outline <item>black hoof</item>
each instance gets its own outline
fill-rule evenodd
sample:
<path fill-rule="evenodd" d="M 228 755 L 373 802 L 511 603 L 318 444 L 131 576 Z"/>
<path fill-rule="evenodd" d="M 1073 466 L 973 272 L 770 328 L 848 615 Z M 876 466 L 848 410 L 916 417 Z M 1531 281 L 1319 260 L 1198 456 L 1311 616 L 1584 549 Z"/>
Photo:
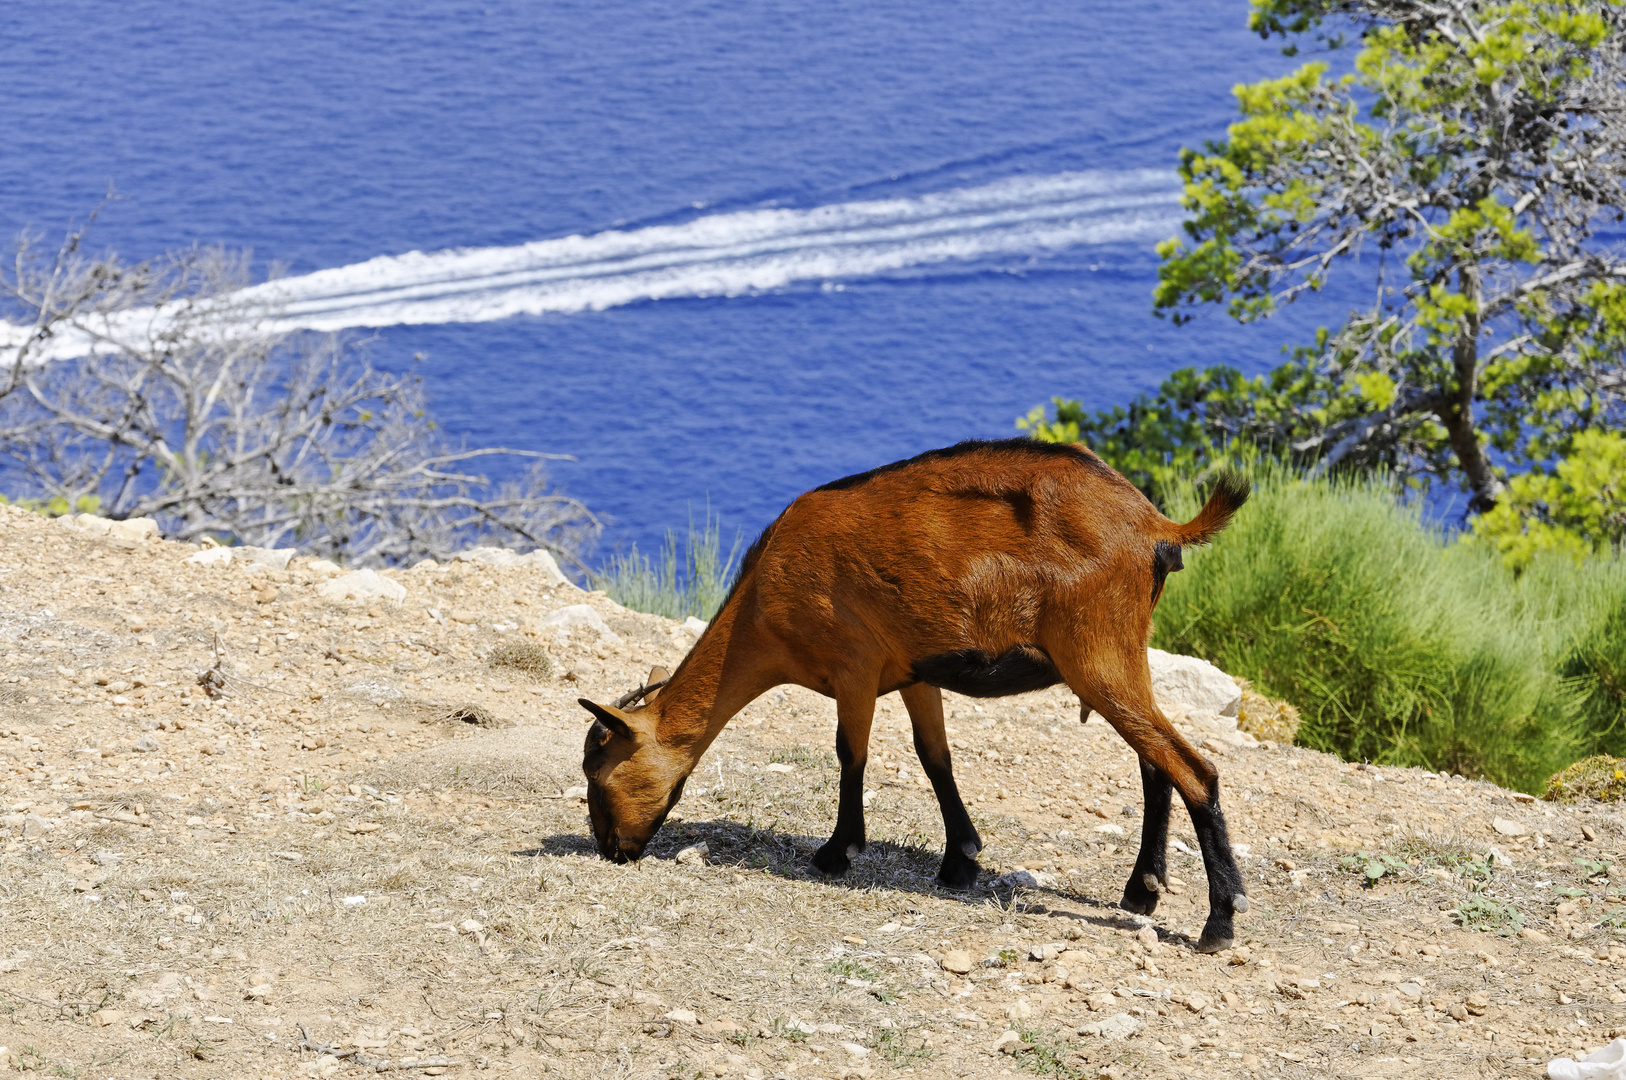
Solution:
<path fill-rule="evenodd" d="M 827 878 L 839 878 L 845 875 L 851 867 L 851 861 L 847 853 L 847 846 L 833 841 L 818 849 L 810 861 L 810 867 L 814 872 Z"/>
<path fill-rule="evenodd" d="M 934 880 L 937 885 L 948 890 L 964 892 L 973 889 L 981 867 L 974 860 L 945 857 L 939 871 Z"/>
<path fill-rule="evenodd" d="M 1221 952 L 1231 948 L 1234 943 L 1233 928 L 1230 919 L 1211 915 L 1195 947 L 1195 952 L 1209 954 Z"/>
<path fill-rule="evenodd" d="M 1158 881 L 1152 874 L 1133 874 L 1127 884 L 1119 906 L 1125 910 L 1135 914 L 1150 915 L 1155 911 L 1159 898 L 1159 891 L 1154 887 L 1148 887 L 1147 879 L 1155 886 Z"/>

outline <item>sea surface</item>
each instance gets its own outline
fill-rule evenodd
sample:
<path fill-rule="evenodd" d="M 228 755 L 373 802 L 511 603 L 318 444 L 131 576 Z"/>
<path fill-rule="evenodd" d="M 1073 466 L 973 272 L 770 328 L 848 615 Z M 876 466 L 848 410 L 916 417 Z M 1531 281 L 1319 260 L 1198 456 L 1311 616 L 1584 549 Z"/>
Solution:
<path fill-rule="evenodd" d="M 1215 313 L 1179 328 L 1151 314 L 1155 243 L 1179 230 L 1177 152 L 1219 135 L 1234 117 L 1233 84 L 1284 72 L 1295 64 L 1247 30 L 1244 0 L 1016 0 L 1003 4 L 753 3 L 246 3 L 58 1 L 0 6 L 0 226 L 55 243 L 114 191 L 89 240 L 133 259 L 197 243 L 249 248 L 261 268 L 279 267 L 279 298 L 290 324 L 355 333 L 387 368 L 418 366 L 442 425 L 466 442 L 574 455 L 551 469 L 556 485 L 586 501 L 607 523 L 598 553 L 653 546 L 707 508 L 751 536 L 798 493 L 828 480 L 965 438 L 1009 437 L 1017 417 L 1058 393 L 1101 407 L 1124 402 L 1178 367 L 1225 362 L 1258 373 L 1336 314 L 1339 297 L 1244 328 Z"/>

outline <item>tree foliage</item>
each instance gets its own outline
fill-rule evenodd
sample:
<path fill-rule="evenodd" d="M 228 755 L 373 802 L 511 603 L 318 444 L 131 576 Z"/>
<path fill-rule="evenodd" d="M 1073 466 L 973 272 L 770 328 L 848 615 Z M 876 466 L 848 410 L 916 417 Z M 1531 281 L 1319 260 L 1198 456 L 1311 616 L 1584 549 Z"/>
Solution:
<path fill-rule="evenodd" d="M 597 532 L 599 523 L 580 502 L 546 490 L 538 453 L 454 446 L 429 418 L 418 379 L 377 370 L 357 343 L 344 337 L 266 330 L 275 312 L 252 309 L 234 299 L 249 277 L 243 257 L 199 249 L 140 264 L 84 256 L 75 235 L 52 257 L 23 241 L 11 273 L 0 276 L 0 293 L 11 298 L 10 322 L 0 322 L 0 472 L 15 495 L 46 510 L 92 507 L 113 518 L 151 516 L 173 538 L 219 537 L 267 547 L 288 546 L 364 564 L 446 556 L 475 543 L 548 548 L 585 572 L 578 554 Z M 472 468 L 482 457 L 512 453 L 539 463 L 517 481 L 496 484 Z"/>
<path fill-rule="evenodd" d="M 1626 437 L 1617 432 L 1583 431 L 1575 437 L 1570 453 L 1549 471 L 1539 467 L 1510 479 L 1507 490 L 1494 508 L 1474 519 L 1472 538 L 1499 551 L 1505 563 L 1516 570 L 1526 569 L 1541 552 L 1557 551 L 1579 559 L 1594 554 L 1603 554 L 1626 541 Z"/>
<path fill-rule="evenodd" d="M 1626 260 L 1599 237 L 1626 205 L 1626 90 L 1621 59 L 1623 9 L 1611 0 L 1484 2 L 1477 0 L 1253 0 L 1252 25 L 1262 34 L 1315 40 L 1332 50 L 1354 42 L 1351 71 L 1335 77 L 1322 59 L 1235 91 L 1241 115 L 1223 139 L 1182 155 L 1187 235 L 1164 244 L 1155 307 L 1182 321 L 1199 305 L 1216 303 L 1243 322 L 1266 317 L 1281 305 L 1323 287 L 1337 266 L 1360 257 L 1363 270 L 1376 269 L 1375 300 L 1301 353 L 1305 373 L 1356 400 L 1311 417 L 1313 430 L 1285 431 L 1293 453 L 1332 465 L 1349 458 L 1401 462 L 1409 472 L 1457 479 L 1472 493 L 1474 510 L 1490 509 L 1504 490 L 1491 454 L 1534 463 L 1566 455 L 1578 432 L 1626 423 Z"/>
<path fill-rule="evenodd" d="M 1079 400 L 1057 397 L 1017 421 L 1018 427 L 1040 441 L 1085 443 L 1160 504 L 1170 487 L 1224 459 L 1238 463 L 1262 454 L 1301 467 L 1311 467 L 1324 456 L 1316 452 L 1321 432 L 1351 419 L 1370 416 L 1389 405 L 1389 385 L 1381 381 L 1348 394 L 1338 382 L 1311 365 L 1293 361 L 1252 379 L 1230 366 L 1179 369 L 1166 378 L 1155 392 L 1138 395 L 1130 404 L 1092 412 Z M 1400 438 L 1366 443 L 1354 452 L 1341 455 L 1340 471 L 1400 473 L 1405 462 L 1429 449 Z"/>

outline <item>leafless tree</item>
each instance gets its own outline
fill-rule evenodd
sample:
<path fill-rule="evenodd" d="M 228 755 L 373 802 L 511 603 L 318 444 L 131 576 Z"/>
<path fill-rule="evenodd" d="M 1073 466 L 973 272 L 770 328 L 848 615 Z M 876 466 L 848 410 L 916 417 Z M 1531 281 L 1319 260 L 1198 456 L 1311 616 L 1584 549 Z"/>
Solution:
<path fill-rule="evenodd" d="M 474 544 L 546 548 L 585 574 L 581 556 L 601 526 L 580 501 L 546 490 L 542 461 L 560 456 L 502 448 L 471 449 L 453 444 L 428 416 L 419 379 L 378 370 L 352 337 L 273 330 L 274 311 L 253 308 L 235 297 L 249 279 L 247 257 L 215 249 L 197 249 L 138 264 L 84 254 L 82 231 L 51 256 L 25 238 L 0 286 L 12 302 L 10 325 L 0 324 L 0 463 L 14 494 L 94 506 L 111 517 L 154 516 L 167 536 L 192 540 L 207 535 L 372 564 L 448 555 Z M 498 483 L 477 471 L 478 462 L 498 454 L 532 460 L 522 479 Z"/>

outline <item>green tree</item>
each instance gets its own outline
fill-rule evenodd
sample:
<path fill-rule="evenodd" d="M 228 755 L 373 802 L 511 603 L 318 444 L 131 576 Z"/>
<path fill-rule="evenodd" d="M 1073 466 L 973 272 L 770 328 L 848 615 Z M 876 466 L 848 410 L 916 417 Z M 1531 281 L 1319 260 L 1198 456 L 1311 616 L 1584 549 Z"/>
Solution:
<path fill-rule="evenodd" d="M 1049 410 L 1039 405 L 1016 425 L 1043 442 L 1084 442 L 1156 502 L 1163 503 L 1170 487 L 1222 460 L 1242 465 L 1262 455 L 1302 467 L 1313 467 L 1322 457 L 1322 434 L 1331 426 L 1376 413 L 1389 405 L 1393 387 L 1385 380 L 1356 380 L 1356 394 L 1310 364 L 1294 360 L 1251 380 L 1231 366 L 1177 369 L 1153 392 L 1139 395 L 1127 405 L 1091 412 L 1080 401 L 1055 397 Z M 1340 472 L 1400 474 L 1405 463 L 1432 449 L 1413 440 L 1370 440 L 1357 452 L 1340 455 Z"/>
<path fill-rule="evenodd" d="M 1626 263 L 1597 238 L 1599 226 L 1623 220 L 1626 106 L 1621 49 L 1623 12 L 1617 0 L 1502 2 L 1446 0 L 1253 0 L 1252 26 L 1262 34 L 1315 40 L 1332 50 L 1354 41 L 1352 72 L 1335 78 L 1319 59 L 1286 76 L 1236 88 L 1241 117 L 1223 139 L 1182 155 L 1187 236 L 1165 243 L 1154 306 L 1183 322 L 1197 305 L 1220 303 L 1241 322 L 1259 319 L 1305 292 L 1320 290 L 1337 265 L 1359 259 L 1360 273 L 1375 274 L 1375 301 L 1300 353 L 1305 369 L 1357 402 L 1312 418 L 1320 429 L 1294 434 L 1293 452 L 1332 467 L 1348 459 L 1399 460 L 1414 474 L 1456 479 L 1472 494 L 1471 509 L 1489 510 L 1505 490 L 1491 451 L 1521 464 L 1563 457 L 1578 432 L 1626 422 Z"/>
<path fill-rule="evenodd" d="M 1556 463 L 1550 472 L 1540 467 L 1512 478 L 1496 507 L 1474 519 L 1472 540 L 1493 547 L 1512 569 L 1523 571 L 1541 551 L 1559 551 L 1579 559 L 1591 554 L 1603 554 L 1626 539 L 1626 437 L 1617 432 L 1585 431 L 1575 436 L 1569 455 Z"/>

